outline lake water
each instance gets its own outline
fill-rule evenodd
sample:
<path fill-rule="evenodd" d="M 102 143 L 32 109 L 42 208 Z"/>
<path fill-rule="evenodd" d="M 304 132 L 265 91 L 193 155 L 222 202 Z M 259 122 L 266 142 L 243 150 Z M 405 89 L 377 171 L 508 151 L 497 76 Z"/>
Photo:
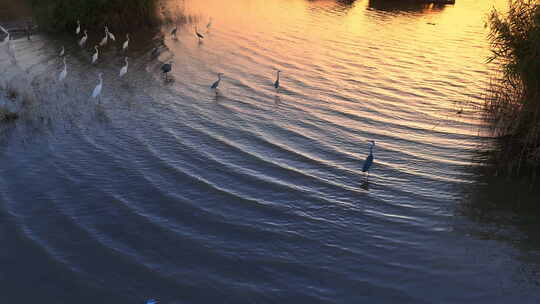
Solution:
<path fill-rule="evenodd" d="M 517 229 L 475 221 L 457 211 L 478 179 L 476 153 L 486 140 L 483 122 L 475 115 L 489 81 L 486 15 L 493 4 L 503 8 L 505 1 L 458 0 L 453 6 L 397 4 L 382 0 L 346 1 L 269 0 L 207 1 L 188 0 L 161 4 L 165 43 L 156 59 L 150 50 L 160 42 L 159 33 L 131 31 L 128 75 L 118 78 L 124 55 L 119 49 L 126 33 L 112 30 L 118 41 L 101 49 L 99 63 L 90 65 L 91 48 L 104 34 L 90 31 L 88 45 L 81 51 L 75 36 L 18 38 L 0 48 L 1 81 L 20 88 L 32 97 L 19 121 L 0 126 L 0 303 L 143 303 L 150 297 L 165 303 L 402 303 L 538 303 L 540 299 L 540 259 L 538 242 L 516 242 L 527 237 Z M 375 161 L 367 183 L 361 169 L 369 150 L 367 140 L 375 140 Z M 69 77 L 63 84 L 56 81 L 63 66 L 57 52 L 65 45 Z M 105 73 L 101 101 L 90 98 L 99 71 Z M 172 61 L 171 82 L 161 78 L 160 65 Z M 209 88 L 219 73 L 224 73 L 217 95 Z M 277 69 L 282 70 L 280 92 L 273 88 Z M 169 35 L 178 17 L 178 40 Z M 206 37 L 200 43 L 195 35 L 195 28 Z"/>

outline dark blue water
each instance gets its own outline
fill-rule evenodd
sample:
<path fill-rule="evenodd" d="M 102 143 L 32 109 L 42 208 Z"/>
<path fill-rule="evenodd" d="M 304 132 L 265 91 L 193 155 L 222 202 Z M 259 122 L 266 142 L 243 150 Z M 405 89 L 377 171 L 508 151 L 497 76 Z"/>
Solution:
<path fill-rule="evenodd" d="M 103 48 L 97 65 L 90 66 L 91 47 L 103 33 L 89 33 L 89 45 L 81 51 L 74 37 L 33 36 L 32 42 L 18 38 L 1 47 L 2 86 L 19 87 L 27 102 L 17 122 L 0 126 L 0 303 L 142 303 L 153 297 L 164 303 L 445 303 L 537 303 L 540 299 L 538 249 L 523 250 L 511 241 L 523 236 L 513 229 L 474 222 L 457 211 L 471 185 L 477 183 L 475 152 L 485 140 L 482 121 L 474 115 L 490 77 L 484 58 L 489 54 L 483 22 L 492 2 L 462 0 L 454 6 L 390 5 L 372 1 L 345 2 L 292 0 L 219 2 L 164 2 L 162 33 L 170 33 L 177 16 L 181 16 L 177 41 L 167 35 L 158 59 L 149 55 L 160 36 L 133 32 L 128 75 L 117 78 L 124 59 L 118 50 L 125 34 L 111 29 L 121 41 Z M 360 170 L 368 151 L 367 140 L 376 140 L 375 161 L 368 184 Z M 69 76 L 64 84 L 56 81 L 63 65 L 56 55 L 61 45 L 66 47 Z M 97 81 L 97 72 L 105 73 L 101 103 L 89 97 Z M 161 80 L 160 64 L 173 61 L 172 82 Z M 219 71 L 225 74 L 218 97 L 209 87 Z M 282 70 L 281 93 L 273 90 L 276 69 Z M 206 36 L 201 44 L 197 41 L 195 27 Z"/>

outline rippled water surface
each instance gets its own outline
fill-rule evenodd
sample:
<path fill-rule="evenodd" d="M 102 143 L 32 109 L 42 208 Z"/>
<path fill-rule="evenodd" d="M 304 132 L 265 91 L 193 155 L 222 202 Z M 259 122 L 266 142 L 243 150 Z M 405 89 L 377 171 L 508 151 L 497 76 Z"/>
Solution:
<path fill-rule="evenodd" d="M 458 0 L 454 6 L 391 4 L 387 1 L 343 1 L 269 0 L 207 1 L 189 0 L 162 4 L 161 13 L 165 22 L 157 34 L 132 32 L 129 71 L 125 78 L 117 79 L 123 60 L 119 42 L 103 47 L 97 65 L 90 65 L 91 47 L 104 33 L 89 32 L 89 44 L 81 50 L 73 37 L 34 36 L 31 41 L 20 38 L 0 47 L 3 82 L 26 87 L 33 97 L 19 122 L 2 126 L 0 144 L 0 302 L 16 303 L 143 303 L 148 298 L 158 298 L 163 303 L 422 303 L 536 303 L 540 302 L 538 250 L 523 252 L 510 243 L 480 236 L 481 226 L 455 212 L 468 186 L 476 181 L 474 157 L 482 136 L 482 122 L 473 114 L 489 81 L 485 16 L 491 7 L 505 2 Z M 367 140 L 376 140 L 375 163 L 367 184 L 360 169 L 368 152 Z M 68 80 L 63 84 L 55 80 L 63 65 L 56 55 L 63 44 L 67 48 Z M 88 97 L 97 82 L 97 72 L 105 73 L 101 103 Z M 173 61 L 172 81 L 164 81 L 160 72 L 161 63 Z M 209 87 L 221 71 L 224 75 L 217 96 Z M 156 59 L 151 56 L 151 49 L 160 43 L 160 32 L 167 35 Z M 273 87 L 277 68 L 282 71 L 281 90 L 276 93 Z M 168 35 L 178 21 L 178 40 Z M 195 35 L 195 28 L 206 37 L 200 43 Z M 121 42 L 126 33 L 113 30 Z"/>

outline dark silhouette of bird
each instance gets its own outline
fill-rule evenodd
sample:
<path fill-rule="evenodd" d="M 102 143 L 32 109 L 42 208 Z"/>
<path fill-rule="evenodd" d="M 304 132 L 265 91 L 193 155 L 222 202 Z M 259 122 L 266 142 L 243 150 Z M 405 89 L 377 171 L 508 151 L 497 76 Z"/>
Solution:
<path fill-rule="evenodd" d="M 214 89 L 217 96 L 218 92 L 217 89 L 221 80 L 221 76 L 223 75 L 222 73 L 218 73 L 218 80 L 211 85 L 211 89 Z"/>
<path fill-rule="evenodd" d="M 371 143 L 370 148 L 369 146 L 370 152 L 365 161 L 362 169 L 362 172 L 367 172 L 367 177 L 369 177 L 369 171 L 373 163 L 374 159 L 373 153 L 373 149 L 375 145 L 375 141 L 371 140 L 369 142 Z"/>
<path fill-rule="evenodd" d="M 177 39 L 177 25 L 175 25 L 175 27 L 171 32 L 171 36 L 175 39 Z"/>
<path fill-rule="evenodd" d="M 169 61 L 171 62 L 162 65 L 161 68 L 162 72 L 165 76 L 166 81 L 168 78 L 168 73 L 171 72 L 172 68 L 173 61 Z"/>
<path fill-rule="evenodd" d="M 31 22 L 27 22 L 26 24 L 25 31 L 27 36 L 27 40 L 31 41 L 32 29 L 32 24 Z"/>
<path fill-rule="evenodd" d="M 282 71 L 278 70 L 277 71 L 277 77 L 275 83 L 274 81 L 274 86 L 277 92 L 279 90 L 280 84 L 280 72 Z"/>
<path fill-rule="evenodd" d="M 204 36 L 198 32 L 197 28 L 195 28 L 195 31 L 197 38 L 198 36 L 199 42 L 203 39 L 204 39 Z"/>

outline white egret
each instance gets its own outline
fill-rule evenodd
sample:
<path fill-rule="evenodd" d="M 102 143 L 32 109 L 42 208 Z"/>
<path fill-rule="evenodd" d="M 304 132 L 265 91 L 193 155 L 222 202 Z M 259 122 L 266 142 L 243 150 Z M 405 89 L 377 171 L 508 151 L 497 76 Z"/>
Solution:
<path fill-rule="evenodd" d="M 92 64 L 94 64 L 97 60 L 99 56 L 98 46 L 96 45 L 94 46 L 95 52 L 92 57 Z"/>
<path fill-rule="evenodd" d="M 65 53 L 65 49 L 63 45 L 59 53 L 60 58 L 61 57 L 63 57 Z"/>
<path fill-rule="evenodd" d="M 218 80 L 211 85 L 211 89 L 214 89 L 217 96 L 218 92 L 217 89 L 221 80 L 221 76 L 223 75 L 222 73 L 218 73 Z"/>
<path fill-rule="evenodd" d="M 92 98 L 94 98 L 99 97 L 99 101 L 101 101 L 101 94 L 103 82 L 102 75 L 102 73 L 99 73 L 98 75 L 99 81 L 95 88 L 94 89 L 92 94 Z"/>
<path fill-rule="evenodd" d="M 128 69 L 128 57 L 125 57 L 125 64 L 121 69 L 119 73 L 119 77 L 122 77 L 127 73 Z"/>
<path fill-rule="evenodd" d="M 77 27 L 75 31 L 77 36 L 78 34 L 79 36 L 81 28 L 80 25 L 80 20 L 77 20 Z"/>
<path fill-rule="evenodd" d="M 129 45 L 130 37 L 129 38 L 129 34 L 130 33 L 126 34 L 126 40 L 123 44 L 122 48 L 124 52 L 126 51 Z"/>
<path fill-rule="evenodd" d="M 60 74 L 59 75 L 59 81 L 63 81 L 66 78 L 67 74 L 67 70 L 66 59 L 64 56 L 63 61 L 64 67 Z"/>
<path fill-rule="evenodd" d="M 107 27 L 105 27 L 105 34 L 104 39 L 103 37 L 99 45 L 102 46 L 106 45 L 108 41 L 108 35 L 109 37 Z"/>
<path fill-rule="evenodd" d="M 87 34 L 87 30 L 84 30 L 84 34 L 82 38 L 80 39 L 79 43 L 80 47 L 83 47 L 85 44 L 88 38 Z"/>
<path fill-rule="evenodd" d="M 6 31 L 5 32 L 7 35 L 4 39 L 2 43 L 3 44 L 5 44 L 9 42 L 10 40 L 10 33 Z"/>
<path fill-rule="evenodd" d="M 278 70 L 277 71 L 277 78 L 274 84 L 274 86 L 277 92 L 279 90 L 280 84 L 280 72 L 282 71 Z"/>
<path fill-rule="evenodd" d="M 4 44 L 10 40 L 10 34 L 5 28 L 0 25 L 0 29 L 7 35 L 2 42 L 2 44 Z"/>
<path fill-rule="evenodd" d="M 115 36 L 114 34 L 110 32 L 107 26 L 105 26 L 106 33 L 110 36 L 109 37 L 112 41 L 116 41 Z"/>

